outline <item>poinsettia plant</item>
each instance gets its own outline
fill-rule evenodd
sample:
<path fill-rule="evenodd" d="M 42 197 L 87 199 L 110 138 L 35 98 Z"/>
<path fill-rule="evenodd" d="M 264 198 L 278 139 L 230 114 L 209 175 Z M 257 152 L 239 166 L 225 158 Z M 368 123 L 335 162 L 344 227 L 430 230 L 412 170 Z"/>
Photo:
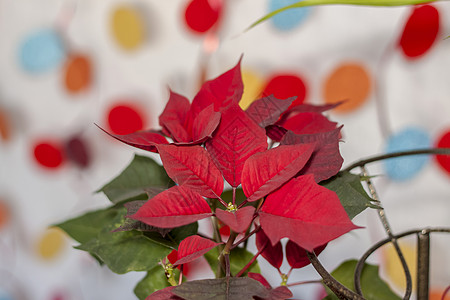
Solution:
<path fill-rule="evenodd" d="M 125 135 L 108 134 L 114 138 L 131 146 L 159 154 L 162 166 L 149 157 L 136 155 L 128 167 L 117 177 L 100 189 L 112 203 L 110 207 L 85 214 L 57 225 L 81 244 L 77 248 L 88 252 L 115 272 L 146 271 L 148 275 L 136 286 L 135 293 L 141 299 L 210 299 L 211 294 L 223 299 L 287 299 L 293 296 L 287 286 L 292 269 L 301 268 L 309 264 L 306 252 L 320 253 L 330 241 L 358 227 L 350 220 L 368 207 L 376 207 L 361 185 L 361 176 L 339 171 L 343 161 L 339 151 L 341 126 L 325 117 L 322 113 L 340 104 L 319 106 L 305 104 L 293 105 L 294 98 L 278 99 L 271 95 L 257 99 L 245 111 L 238 105 L 244 89 L 241 79 L 240 61 L 236 66 L 214 79 L 204 83 L 192 102 L 171 90 L 166 107 L 159 117 L 160 129 L 145 130 Z M 215 275 L 215 279 L 187 281 L 185 274 L 190 263 L 204 256 Z M 281 276 L 280 287 L 272 288 L 260 273 L 257 262 L 260 257 L 268 261 Z M 281 268 L 284 257 L 291 267 L 284 274 Z M 248 250 L 249 241 L 254 241 L 257 250 L 254 254 Z"/>

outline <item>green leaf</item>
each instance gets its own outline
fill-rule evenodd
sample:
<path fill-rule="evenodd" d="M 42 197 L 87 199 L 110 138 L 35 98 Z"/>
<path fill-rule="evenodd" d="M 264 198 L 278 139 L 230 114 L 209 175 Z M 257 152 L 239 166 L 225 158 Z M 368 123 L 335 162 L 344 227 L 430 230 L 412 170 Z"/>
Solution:
<path fill-rule="evenodd" d="M 115 218 L 106 226 L 99 233 L 96 238 L 95 237 L 75 248 L 82 250 L 87 251 L 97 257 L 102 261 L 115 273 L 122 274 L 131 271 L 147 271 L 155 267 L 161 259 L 165 257 L 171 252 L 171 248 L 153 241 L 144 235 L 143 232 L 134 231 L 120 232 L 111 232 L 122 224 L 126 212 L 125 208 L 121 208 Z"/>
<path fill-rule="evenodd" d="M 109 226 L 114 219 L 120 214 L 124 211 L 119 210 L 115 207 L 109 207 L 111 208 L 102 209 L 90 212 L 80 216 L 55 225 L 63 230 L 70 236 L 75 240 L 80 243 L 85 243 L 92 239 L 97 237 L 104 227 Z"/>
<path fill-rule="evenodd" d="M 148 197 L 145 191 L 157 187 L 166 188 L 174 184 L 173 183 L 162 166 L 158 164 L 151 158 L 144 156 L 135 155 L 133 161 L 122 171 L 123 172 L 96 192 L 103 192 L 111 202 L 118 203 L 127 200 L 146 200 Z"/>
<path fill-rule="evenodd" d="M 216 277 L 216 278 L 219 277 L 220 273 L 219 268 L 220 268 L 219 261 L 220 247 L 215 247 L 217 248 L 214 248 L 205 254 L 204 256 L 206 260 L 210 266 Z"/>
<path fill-rule="evenodd" d="M 368 300 L 400 300 L 401 298 L 393 292 L 390 288 L 379 276 L 379 267 L 371 264 L 365 264 L 361 276 L 361 285 L 364 298 Z M 343 263 L 335 270 L 330 274 L 345 286 L 355 291 L 353 283 L 353 276 L 356 268 L 357 262 L 356 260 L 350 260 Z M 336 300 L 339 298 L 331 292 L 328 288 L 326 288 L 328 295 L 325 299 L 330 300 Z"/>
<path fill-rule="evenodd" d="M 368 195 L 361 184 L 362 177 L 358 175 L 352 174 L 348 172 L 341 172 L 327 181 L 320 183 L 325 187 L 335 192 L 338 196 L 346 212 L 350 219 L 352 219 L 367 208 L 379 208 L 379 206 L 372 204 L 373 199 Z"/>
<path fill-rule="evenodd" d="M 157 266 L 147 272 L 147 274 L 136 286 L 134 290 L 135 295 L 141 300 L 145 300 L 149 295 L 156 291 L 164 288 L 170 286 L 166 278 L 164 270 L 162 266 Z"/>
<path fill-rule="evenodd" d="M 264 16 L 256 21 L 247 28 L 248 30 L 265 21 L 280 13 L 290 9 L 310 6 L 327 5 L 345 4 L 346 5 L 371 6 L 397 6 L 412 5 L 437 1 L 438 0 L 304 0 L 298 2 L 276 10 Z"/>
<path fill-rule="evenodd" d="M 178 244 L 187 237 L 193 235 L 197 234 L 198 230 L 198 222 L 195 222 L 190 224 L 175 228 L 169 233 L 171 239 L 177 243 Z"/>
<path fill-rule="evenodd" d="M 172 293 L 178 296 L 186 299 L 207 300 L 227 300 L 232 299 L 247 300 L 253 300 L 255 296 L 263 299 L 269 297 L 269 291 L 262 284 L 257 281 L 247 277 L 232 277 L 228 278 L 212 279 L 190 281 L 182 284 L 173 289 Z"/>
<path fill-rule="evenodd" d="M 232 275 L 236 275 L 240 271 L 241 271 L 246 264 L 250 262 L 254 255 L 250 252 L 243 248 L 236 247 L 231 251 L 230 256 L 230 270 Z M 216 277 L 220 276 L 219 275 L 219 260 L 218 260 L 220 252 L 219 248 L 215 248 L 207 252 L 204 256 L 209 264 Z M 261 271 L 256 260 L 246 271 L 242 276 L 246 276 L 248 272 L 260 273 Z"/>
<path fill-rule="evenodd" d="M 243 201 L 247 199 L 242 189 L 243 188 L 237 188 L 236 191 L 236 205 L 240 205 Z M 232 190 L 227 190 L 222 193 L 221 198 L 227 203 L 233 202 L 232 201 L 232 197 L 233 193 Z"/>
<path fill-rule="evenodd" d="M 254 254 L 250 252 L 243 248 L 236 247 L 231 251 L 230 256 L 230 270 L 232 275 L 236 275 L 238 272 L 242 270 L 245 265 L 247 265 L 254 256 Z M 258 264 L 256 260 L 255 261 L 247 270 L 246 270 L 242 276 L 246 276 L 248 272 L 260 273 L 261 272 Z"/>

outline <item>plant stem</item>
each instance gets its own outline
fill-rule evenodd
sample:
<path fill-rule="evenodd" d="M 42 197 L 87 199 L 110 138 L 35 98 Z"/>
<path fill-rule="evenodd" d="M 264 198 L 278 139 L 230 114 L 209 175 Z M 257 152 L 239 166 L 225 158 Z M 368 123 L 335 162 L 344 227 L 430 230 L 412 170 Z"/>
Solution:
<path fill-rule="evenodd" d="M 357 167 L 360 167 L 370 163 L 387 159 L 405 156 L 419 155 L 423 154 L 446 155 L 450 155 L 450 148 L 426 148 L 428 149 L 423 149 L 404 151 L 391 153 L 375 156 L 365 159 L 356 162 L 343 169 L 341 172 L 347 172 Z"/>
<path fill-rule="evenodd" d="M 267 246 L 269 242 L 270 241 L 266 241 L 266 242 L 263 246 L 252 258 L 239 272 L 236 276 L 236 277 L 240 277 L 256 260 L 259 255 L 264 251 Z"/>
<path fill-rule="evenodd" d="M 221 252 L 219 258 L 219 262 L 222 269 L 225 273 L 226 276 L 229 277 L 229 270 L 230 266 L 229 255 L 231 251 L 231 248 L 237 236 L 237 233 L 231 230 L 231 232 L 227 242 L 225 246 Z"/>

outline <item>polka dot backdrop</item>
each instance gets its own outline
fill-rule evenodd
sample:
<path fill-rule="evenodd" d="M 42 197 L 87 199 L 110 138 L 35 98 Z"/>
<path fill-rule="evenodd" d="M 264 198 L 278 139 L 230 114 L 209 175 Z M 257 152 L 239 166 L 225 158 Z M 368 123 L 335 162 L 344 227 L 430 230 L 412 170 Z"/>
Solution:
<path fill-rule="evenodd" d="M 217 76 L 234 65 L 243 53 L 242 68 L 245 89 L 240 105 L 245 109 L 258 97 L 273 94 L 280 98 L 297 97 L 294 103 L 325 104 L 344 100 L 343 104 L 328 113 L 331 119 L 343 125 L 341 149 L 345 165 L 367 156 L 395 151 L 431 147 L 450 147 L 449 57 L 450 40 L 444 38 L 450 34 L 450 4 L 445 2 L 398 8 L 377 8 L 342 6 L 325 6 L 296 9 L 284 13 L 248 31 L 249 24 L 270 11 L 295 2 L 290 0 L 240 1 L 205 0 L 159 1 L 55 1 L 7 0 L 0 3 L 0 65 L 0 225 L 0 299 L 134 299 L 133 288 L 144 274 L 115 275 L 84 253 L 71 248 L 75 243 L 50 225 L 108 204 L 104 195 L 92 193 L 121 171 L 130 161 L 134 152 L 147 153 L 122 145 L 104 134 L 95 124 L 118 135 L 157 126 L 158 116 L 168 99 L 168 87 L 192 99 L 201 81 Z M 369 169 L 395 233 L 422 226 L 450 226 L 450 158 L 443 156 L 418 156 L 404 159 L 393 159 L 371 165 Z M 331 243 L 320 257 L 330 271 L 345 259 L 358 257 L 372 244 L 385 236 L 374 211 L 368 211 L 356 218 L 356 224 L 367 227 Z M 444 291 L 450 277 L 449 240 L 442 238 L 433 243 L 432 295 L 436 297 Z M 399 293 L 402 285 L 391 249 L 383 249 L 375 260 Z M 316 287 L 292 288 L 295 298 L 314 299 L 323 291 Z M 292 272 L 300 280 L 314 279 L 318 276 L 310 268 Z M 278 274 L 270 275 L 271 267 L 261 260 L 263 272 L 273 286 L 279 284 Z M 414 246 L 403 244 L 409 257 L 415 257 Z"/>

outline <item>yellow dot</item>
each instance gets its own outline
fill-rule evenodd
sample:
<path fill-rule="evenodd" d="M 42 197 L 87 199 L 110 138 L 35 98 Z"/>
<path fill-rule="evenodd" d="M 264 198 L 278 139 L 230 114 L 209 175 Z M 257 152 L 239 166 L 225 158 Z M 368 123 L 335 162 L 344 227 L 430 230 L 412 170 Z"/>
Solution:
<path fill-rule="evenodd" d="M 399 288 L 405 290 L 406 288 L 406 281 L 404 271 L 402 265 L 394 248 L 391 244 L 385 246 L 384 251 L 384 264 L 387 276 L 392 283 Z M 399 243 L 400 248 L 404 256 L 413 280 L 412 285 L 415 291 L 415 281 L 417 270 L 417 259 L 416 248 L 412 245 L 405 243 Z"/>
<path fill-rule="evenodd" d="M 54 258 L 61 253 L 65 245 L 65 235 L 63 231 L 55 227 L 47 229 L 39 240 L 37 246 L 37 250 L 40 257 L 47 260 Z"/>
<path fill-rule="evenodd" d="M 244 92 L 241 99 L 239 103 L 240 107 L 244 110 L 247 109 L 254 100 L 258 99 L 264 87 L 265 82 L 263 78 L 256 73 L 250 70 L 243 70 L 242 74 L 242 78 L 244 86 Z"/>
<path fill-rule="evenodd" d="M 145 38 L 145 33 L 144 22 L 141 16 L 138 11 L 134 8 L 130 6 L 120 6 L 115 9 L 112 16 L 112 32 L 115 39 L 118 44 L 122 47 L 127 50 L 133 50 L 139 47 L 143 42 Z"/>

